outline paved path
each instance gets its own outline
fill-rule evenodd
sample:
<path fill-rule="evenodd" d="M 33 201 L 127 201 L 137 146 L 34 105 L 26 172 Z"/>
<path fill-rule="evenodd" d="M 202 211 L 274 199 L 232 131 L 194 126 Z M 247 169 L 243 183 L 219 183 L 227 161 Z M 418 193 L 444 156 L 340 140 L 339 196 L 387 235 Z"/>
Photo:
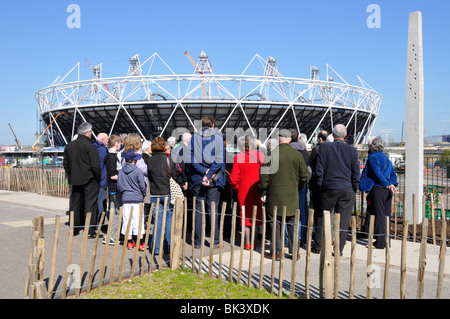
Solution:
<path fill-rule="evenodd" d="M 47 254 L 44 275 L 47 279 L 50 266 L 47 261 L 51 259 L 54 227 L 54 216 L 61 216 L 61 231 L 59 245 L 57 274 L 64 274 L 67 258 L 68 237 L 69 229 L 65 224 L 68 220 L 68 199 L 64 199 L 44 196 L 32 193 L 20 193 L 4 191 L 0 191 L 0 239 L 2 243 L 0 250 L 0 298 L 23 298 L 25 285 L 30 244 L 31 222 L 35 216 L 45 216 L 45 236 Z M 439 266 L 439 246 L 427 245 L 427 249 L 424 297 L 433 299 L 436 297 L 437 277 Z M 407 298 L 416 298 L 417 290 L 417 279 L 420 244 L 408 242 L 407 251 Z M 399 298 L 400 276 L 401 242 L 397 240 L 391 240 L 391 247 L 389 281 L 389 298 Z M 367 249 L 364 241 L 358 241 L 356 248 L 356 283 L 355 298 L 365 298 L 367 277 L 366 272 Z M 350 268 L 350 245 L 348 241 L 340 265 L 340 298 L 347 298 Z M 372 292 L 373 298 L 382 298 L 384 274 L 385 250 L 373 250 L 373 264 L 378 265 L 379 275 Z M 319 265 L 319 255 L 311 254 L 311 263 L 310 287 L 312 299 L 318 297 L 318 279 L 317 272 Z M 301 260 L 296 265 L 296 276 L 297 280 L 296 289 L 297 294 L 302 295 L 305 289 L 304 285 L 305 279 L 305 250 L 301 249 Z M 447 249 L 444 281 L 443 298 L 450 298 L 450 250 Z M 286 258 L 284 265 L 282 287 L 288 294 L 292 261 Z M 83 235 L 75 237 L 73 259 L 75 263 L 79 260 Z M 270 285 L 271 260 L 264 259 L 264 285 Z M 230 246 L 227 244 L 224 250 L 223 258 L 224 262 L 223 275 L 227 277 L 229 264 Z M 249 252 L 245 252 L 243 264 L 242 281 L 247 282 L 248 278 Z M 253 255 L 253 274 L 259 274 L 260 252 L 255 251 Z M 98 269 L 101 264 L 101 252 L 105 249 L 105 245 L 99 244 L 99 251 L 96 261 L 96 270 L 94 274 L 94 280 L 99 277 Z M 90 266 L 90 256 L 87 256 L 83 270 L 85 283 Z M 239 249 L 235 249 L 234 266 L 234 275 L 237 276 L 239 256 Z M 186 264 L 191 266 L 191 246 L 187 243 Z M 214 252 L 214 267 L 216 273 L 218 268 L 218 248 Z M 132 259 L 132 251 L 127 251 L 126 266 L 130 267 Z M 275 290 L 279 288 L 278 273 L 279 262 L 276 266 Z M 61 275 L 55 278 L 57 288 L 61 289 Z M 256 286 L 259 282 L 259 276 L 254 276 L 252 280 Z M 95 241 L 91 238 L 88 242 L 88 247 L 93 246 Z M 204 255 L 206 259 L 209 255 L 209 248 L 205 248 Z M 196 251 L 196 261 L 198 266 L 199 251 Z M 113 248 L 109 248 L 109 258 L 113 253 Z M 148 263 L 149 258 L 138 261 Z M 119 256 L 121 256 L 122 246 L 119 246 Z M 208 261 L 204 260 L 203 266 L 207 265 Z M 55 293 L 56 298 L 61 293 Z"/>

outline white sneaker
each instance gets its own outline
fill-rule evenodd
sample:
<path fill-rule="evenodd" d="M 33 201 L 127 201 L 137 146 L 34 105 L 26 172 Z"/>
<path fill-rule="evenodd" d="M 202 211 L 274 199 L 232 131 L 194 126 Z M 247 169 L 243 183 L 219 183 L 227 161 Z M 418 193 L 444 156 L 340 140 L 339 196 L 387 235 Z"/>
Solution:
<path fill-rule="evenodd" d="M 115 243 L 115 239 L 111 238 L 110 237 L 109 244 L 110 245 L 115 245 L 116 241 Z M 106 244 L 106 238 L 103 239 L 103 244 Z"/>

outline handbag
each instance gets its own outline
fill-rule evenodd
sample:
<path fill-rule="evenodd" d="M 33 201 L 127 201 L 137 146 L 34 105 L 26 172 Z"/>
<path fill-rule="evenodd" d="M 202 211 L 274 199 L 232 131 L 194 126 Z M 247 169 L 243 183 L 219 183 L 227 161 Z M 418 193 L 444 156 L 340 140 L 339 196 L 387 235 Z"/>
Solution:
<path fill-rule="evenodd" d="M 174 205 L 176 201 L 176 198 L 181 197 L 184 202 L 184 194 L 179 184 L 172 178 L 171 173 L 169 158 L 167 158 L 168 168 L 168 174 L 170 186 L 170 190 L 171 204 Z"/>

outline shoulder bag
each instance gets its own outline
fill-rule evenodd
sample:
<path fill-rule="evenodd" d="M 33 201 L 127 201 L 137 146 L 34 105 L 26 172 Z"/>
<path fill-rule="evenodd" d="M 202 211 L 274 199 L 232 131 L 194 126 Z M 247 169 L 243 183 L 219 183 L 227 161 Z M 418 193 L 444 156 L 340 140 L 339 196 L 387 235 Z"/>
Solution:
<path fill-rule="evenodd" d="M 171 171 L 169 159 L 167 156 L 168 171 L 168 175 L 170 184 L 170 190 L 171 204 L 174 205 L 176 201 L 176 198 L 181 197 L 183 201 L 184 199 L 184 194 L 179 184 L 172 178 L 171 173 Z"/>

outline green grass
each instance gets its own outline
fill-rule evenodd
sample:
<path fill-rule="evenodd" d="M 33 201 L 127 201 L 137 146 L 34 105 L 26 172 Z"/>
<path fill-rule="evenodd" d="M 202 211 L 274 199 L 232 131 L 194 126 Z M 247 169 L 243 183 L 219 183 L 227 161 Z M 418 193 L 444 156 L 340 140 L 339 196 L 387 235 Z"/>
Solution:
<path fill-rule="evenodd" d="M 89 294 L 84 294 L 80 297 L 84 299 L 279 299 L 279 297 L 264 290 L 260 290 L 254 287 L 250 288 L 246 285 L 226 282 L 216 278 L 211 278 L 206 274 L 200 276 L 193 274 L 191 270 L 184 268 L 185 269 L 171 270 L 168 269 L 154 272 L 141 277 L 135 277 L 130 280 L 125 280 L 121 283 L 117 283 L 92 290 Z M 281 299 L 287 299 L 289 296 L 282 296 Z"/>

